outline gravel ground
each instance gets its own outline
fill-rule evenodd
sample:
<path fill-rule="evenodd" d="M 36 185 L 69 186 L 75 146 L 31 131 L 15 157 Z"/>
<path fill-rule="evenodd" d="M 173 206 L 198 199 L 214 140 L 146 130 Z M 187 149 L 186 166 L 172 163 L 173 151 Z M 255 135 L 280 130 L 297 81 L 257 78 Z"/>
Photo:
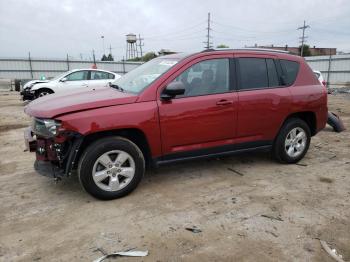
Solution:
<path fill-rule="evenodd" d="M 265 153 L 252 153 L 239 156 L 177 164 L 148 171 L 137 190 L 125 198 L 106 202 L 97 200 L 84 193 L 75 177 L 55 184 L 53 180 L 36 174 L 33 169 L 34 155 L 24 151 L 23 130 L 30 120 L 23 112 L 23 105 L 17 92 L 2 92 L 0 98 L 0 261 L 91 261 L 102 255 L 94 249 L 100 247 L 109 252 L 129 249 L 150 250 L 146 258 L 118 258 L 118 261 L 333 261 L 321 247 L 319 240 L 325 240 L 342 255 L 345 261 L 350 261 L 350 141 L 349 130 L 339 134 L 334 132 L 328 127 L 313 138 L 308 154 L 298 165 L 284 165 L 276 163 Z M 329 108 L 341 116 L 348 128 L 350 124 L 350 94 L 329 95 Z M 203 232 L 193 233 L 184 228 L 194 226 Z"/>

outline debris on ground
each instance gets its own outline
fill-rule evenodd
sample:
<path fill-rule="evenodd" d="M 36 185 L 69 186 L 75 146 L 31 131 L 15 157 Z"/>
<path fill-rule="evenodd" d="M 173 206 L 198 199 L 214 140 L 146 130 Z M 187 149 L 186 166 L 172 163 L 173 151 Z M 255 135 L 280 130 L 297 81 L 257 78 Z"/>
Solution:
<path fill-rule="evenodd" d="M 336 250 L 337 249 L 331 249 L 330 247 L 325 241 L 321 240 L 320 241 L 321 245 L 324 250 L 336 261 L 339 262 L 345 262 L 342 257 L 342 255 L 338 254 Z"/>
<path fill-rule="evenodd" d="M 231 168 L 227 168 L 228 170 L 241 176 L 244 176 L 244 174 L 236 170 Z"/>
<path fill-rule="evenodd" d="M 104 255 L 108 255 L 108 251 L 107 253 L 102 247 L 99 247 L 94 250 L 92 251 L 94 252 L 98 251 L 102 253 Z"/>
<path fill-rule="evenodd" d="M 273 220 L 284 221 L 280 216 L 280 215 L 276 217 L 277 216 L 265 215 L 267 214 L 262 214 L 261 217 L 269 218 L 269 219 Z"/>
<path fill-rule="evenodd" d="M 321 177 L 319 178 L 320 182 L 329 183 L 333 183 L 333 179 L 325 177 Z"/>
<path fill-rule="evenodd" d="M 193 233 L 200 233 L 203 231 L 195 226 L 192 227 L 186 227 L 185 229 L 192 232 Z"/>
<path fill-rule="evenodd" d="M 338 87 L 336 88 L 328 88 L 329 92 L 332 94 L 349 94 L 350 92 L 350 87 Z"/>
<path fill-rule="evenodd" d="M 117 252 L 105 255 L 93 261 L 94 262 L 100 262 L 106 259 L 106 258 L 122 256 L 135 257 L 144 257 L 148 255 L 148 250 L 144 251 L 131 250 L 129 251 L 125 251 Z"/>
<path fill-rule="evenodd" d="M 296 163 L 296 165 L 305 167 L 309 165 L 302 163 Z"/>
<path fill-rule="evenodd" d="M 279 237 L 279 235 L 271 231 L 265 230 L 266 233 L 270 234 L 275 237 L 277 237 L 275 238 Z"/>

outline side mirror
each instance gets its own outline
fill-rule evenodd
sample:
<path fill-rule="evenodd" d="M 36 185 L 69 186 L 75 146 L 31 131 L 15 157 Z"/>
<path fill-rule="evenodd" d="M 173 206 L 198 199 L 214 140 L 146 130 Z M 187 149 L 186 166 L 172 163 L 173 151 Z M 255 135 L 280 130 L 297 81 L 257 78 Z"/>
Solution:
<path fill-rule="evenodd" d="M 176 82 L 172 82 L 167 86 L 166 86 L 161 95 L 161 99 L 165 100 L 169 100 L 173 98 L 178 95 L 183 95 L 185 92 L 185 88 L 184 84 L 180 81 L 174 81 Z"/>
<path fill-rule="evenodd" d="M 66 82 L 67 80 L 67 78 L 65 77 L 61 79 L 60 82 Z"/>

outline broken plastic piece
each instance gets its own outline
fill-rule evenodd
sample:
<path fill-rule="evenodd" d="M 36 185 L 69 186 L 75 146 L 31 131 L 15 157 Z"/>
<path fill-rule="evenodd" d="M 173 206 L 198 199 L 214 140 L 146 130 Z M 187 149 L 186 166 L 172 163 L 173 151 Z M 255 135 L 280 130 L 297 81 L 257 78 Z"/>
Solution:
<path fill-rule="evenodd" d="M 202 231 L 202 230 L 194 226 L 195 227 L 189 228 L 191 227 L 186 227 L 185 229 L 192 232 L 193 233 L 201 233 Z"/>
<path fill-rule="evenodd" d="M 340 262 L 344 262 L 344 260 L 343 260 L 341 255 L 339 255 L 335 249 L 331 249 L 327 243 L 325 241 L 321 240 L 320 241 L 320 242 L 323 248 L 335 261 Z"/>
<path fill-rule="evenodd" d="M 343 122 L 338 115 L 332 112 L 328 112 L 328 116 L 327 123 L 332 127 L 335 132 L 341 132 L 345 130 L 346 129 Z"/>
<path fill-rule="evenodd" d="M 108 258 L 116 256 L 121 256 L 138 257 L 144 257 L 148 255 L 148 250 L 144 251 L 140 251 L 132 250 L 133 251 L 118 252 L 105 255 L 93 261 L 96 262 L 100 262 Z"/>

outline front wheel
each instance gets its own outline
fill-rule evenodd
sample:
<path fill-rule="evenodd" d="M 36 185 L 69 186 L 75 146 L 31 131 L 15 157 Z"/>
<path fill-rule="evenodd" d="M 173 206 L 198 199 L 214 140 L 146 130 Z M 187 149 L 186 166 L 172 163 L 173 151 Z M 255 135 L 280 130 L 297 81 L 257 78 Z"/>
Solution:
<path fill-rule="evenodd" d="M 128 194 L 135 189 L 143 177 L 145 170 L 145 161 L 142 152 L 134 143 L 127 139 L 120 137 L 108 137 L 97 141 L 89 146 L 85 151 L 81 158 L 78 168 L 78 174 L 80 182 L 84 189 L 93 196 L 99 199 L 106 200 L 114 199 L 122 197 Z"/>
<path fill-rule="evenodd" d="M 49 89 L 42 89 L 38 91 L 36 95 L 36 98 L 42 97 L 53 93 L 53 91 Z"/>
<path fill-rule="evenodd" d="M 273 154 L 276 159 L 280 162 L 285 163 L 296 163 L 304 157 L 308 150 L 310 143 L 311 138 L 311 134 L 310 129 L 306 122 L 298 118 L 291 118 L 286 121 L 282 127 L 274 143 L 273 148 Z"/>

